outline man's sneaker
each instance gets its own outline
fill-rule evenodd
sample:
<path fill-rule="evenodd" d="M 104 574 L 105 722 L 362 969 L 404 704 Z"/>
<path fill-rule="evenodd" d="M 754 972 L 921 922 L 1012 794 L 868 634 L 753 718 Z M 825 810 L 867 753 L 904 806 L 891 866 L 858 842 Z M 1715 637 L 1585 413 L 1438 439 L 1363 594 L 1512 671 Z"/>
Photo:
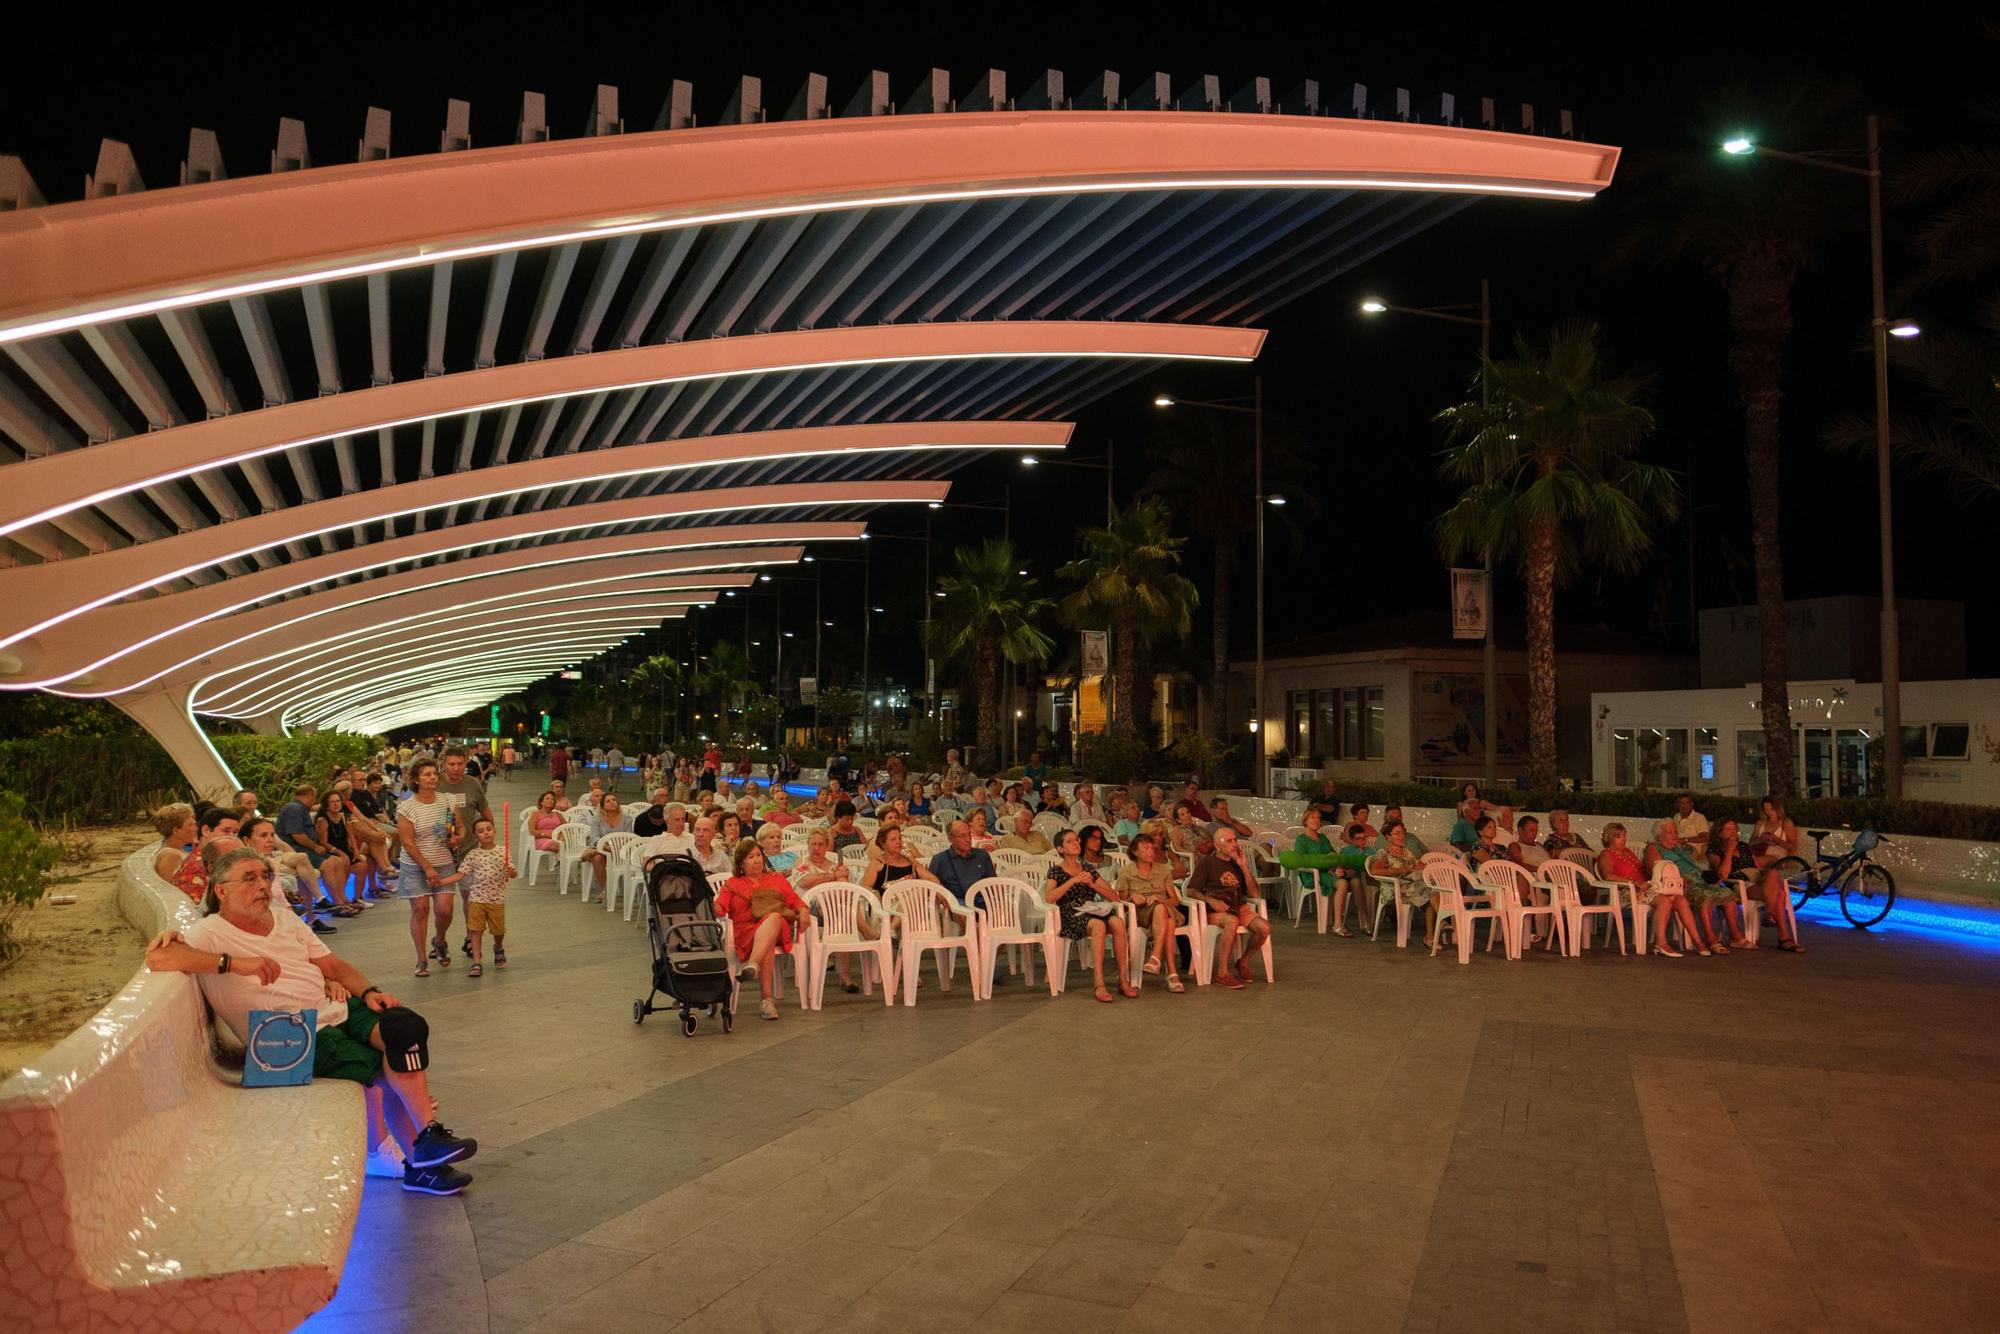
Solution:
<path fill-rule="evenodd" d="M 476 1140 L 455 1138 L 448 1129 L 434 1121 L 421 1132 L 413 1143 L 409 1158 L 411 1169 L 429 1169 L 472 1157 L 477 1151 Z"/>
<path fill-rule="evenodd" d="M 320 935 L 336 933 L 337 928 L 329 923 L 313 920 L 310 924 L 310 928 L 313 933 Z"/>
<path fill-rule="evenodd" d="M 377 1149 L 367 1156 L 365 1171 L 366 1176 L 400 1179 L 404 1177 L 406 1165 L 401 1148 L 393 1139 L 385 1137 Z"/>
<path fill-rule="evenodd" d="M 760 1006 L 760 1017 L 764 1020 L 775 1020 L 779 1018 L 778 1009 L 775 1001 L 769 997 L 762 999 Z"/>
<path fill-rule="evenodd" d="M 1225 989 L 1243 989 L 1245 984 L 1230 970 L 1223 970 L 1216 979 L 1218 985 Z"/>
<path fill-rule="evenodd" d="M 466 1189 L 474 1179 L 468 1174 L 447 1165 L 429 1168 L 410 1168 L 403 1177 L 402 1187 L 405 1191 L 441 1196 L 455 1195 Z"/>

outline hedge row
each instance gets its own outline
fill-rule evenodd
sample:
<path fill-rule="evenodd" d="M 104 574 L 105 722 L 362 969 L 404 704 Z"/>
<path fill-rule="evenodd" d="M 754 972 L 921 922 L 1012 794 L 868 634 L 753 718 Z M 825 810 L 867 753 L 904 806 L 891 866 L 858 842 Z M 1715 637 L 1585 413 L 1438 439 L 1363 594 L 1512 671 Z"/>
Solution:
<path fill-rule="evenodd" d="M 43 824 L 91 824 L 121 822 L 138 818 L 166 802 L 230 794 L 191 793 L 177 766 L 150 736 L 138 733 L 126 736 L 44 736 L 0 741 L 0 788 L 21 794 L 30 818 Z M 229 735 L 210 738 L 243 785 L 257 791 L 266 810 L 276 810 L 299 780 L 321 784 L 333 763 L 360 764 L 376 748 L 372 738 L 344 733 L 321 733 L 313 736 L 279 737 Z"/>
<path fill-rule="evenodd" d="M 1787 802 L 1787 813 L 1799 828 L 1854 829 L 1870 828 L 1884 834 L 1949 838 L 2000 843 L 2000 808 L 1940 802 L 1878 798 L 1795 798 Z M 1626 790 L 1539 792 L 1502 789 L 1488 796 L 1523 813 L 1565 809 L 1576 814 L 1658 819 L 1671 814 L 1677 792 Z M 1455 804 L 1454 789 L 1430 784 L 1399 784 L 1336 780 L 1336 791 L 1343 801 L 1363 801 L 1375 806 L 1441 807 Z M 1746 827 L 1758 817 L 1758 802 L 1753 799 L 1710 794 L 1696 794 L 1697 808 L 1713 822 L 1729 817 Z"/>

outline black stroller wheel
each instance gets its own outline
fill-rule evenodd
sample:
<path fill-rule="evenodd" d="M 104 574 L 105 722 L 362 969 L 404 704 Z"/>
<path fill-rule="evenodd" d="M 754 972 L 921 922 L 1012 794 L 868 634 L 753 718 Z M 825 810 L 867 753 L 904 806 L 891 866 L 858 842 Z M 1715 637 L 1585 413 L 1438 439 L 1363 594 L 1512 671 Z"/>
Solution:
<path fill-rule="evenodd" d="M 693 1015 L 687 1015 L 682 1018 L 681 1025 L 684 1036 L 692 1037 L 696 1030 L 697 1022 Z"/>
<path fill-rule="evenodd" d="M 733 1029 L 733 1013 L 726 1010 L 722 1013 L 722 1029 L 725 1034 L 730 1033 Z"/>
<path fill-rule="evenodd" d="M 638 1024 L 642 1023 L 646 1013 L 644 1000 L 634 1000 L 633 1005 L 633 1023 Z"/>

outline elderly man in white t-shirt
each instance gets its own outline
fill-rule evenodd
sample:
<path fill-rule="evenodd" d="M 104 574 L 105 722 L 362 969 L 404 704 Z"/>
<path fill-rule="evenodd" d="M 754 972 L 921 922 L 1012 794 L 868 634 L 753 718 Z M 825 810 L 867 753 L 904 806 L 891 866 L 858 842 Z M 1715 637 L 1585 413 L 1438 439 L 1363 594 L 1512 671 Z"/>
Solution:
<path fill-rule="evenodd" d="M 402 1148 L 406 1191 L 439 1195 L 457 1195 L 473 1178 L 450 1165 L 476 1154 L 476 1141 L 458 1138 L 437 1121 L 427 1082 L 427 1023 L 333 953 L 291 913 L 270 911 L 275 892 L 271 865 L 252 849 L 240 848 L 220 856 L 210 874 L 214 911 L 182 932 L 163 932 L 147 949 L 148 969 L 194 974 L 217 1017 L 247 1046 L 252 1010 L 317 1011 L 312 1075 L 370 1084 L 371 1102 L 384 1091 L 382 1120 Z M 371 1156 L 379 1149 L 378 1120 L 371 1114 L 369 1130 Z"/>
<path fill-rule="evenodd" d="M 1676 799 L 1676 810 L 1673 820 L 1680 841 L 1689 845 L 1697 860 L 1706 858 L 1710 835 L 1710 823 L 1706 816 L 1695 809 L 1695 802 L 1691 794 L 1683 793 Z"/>

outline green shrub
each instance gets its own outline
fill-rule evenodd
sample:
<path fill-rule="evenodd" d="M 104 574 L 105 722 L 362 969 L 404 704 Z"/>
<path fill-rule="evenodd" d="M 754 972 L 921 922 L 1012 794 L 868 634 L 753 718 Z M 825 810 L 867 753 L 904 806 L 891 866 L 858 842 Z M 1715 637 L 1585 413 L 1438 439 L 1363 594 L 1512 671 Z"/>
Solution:
<path fill-rule="evenodd" d="M 307 781 L 324 791 L 329 770 L 336 764 L 347 766 L 365 764 L 379 744 L 370 736 L 341 732 L 321 732 L 287 737 L 236 735 L 211 737 L 212 743 L 244 788 L 257 792 L 265 808 L 274 810 L 290 797 L 293 787 Z"/>
<path fill-rule="evenodd" d="M 1152 748 L 1142 739 L 1108 731 L 1081 734 L 1077 739 L 1079 770 L 1101 782 L 1121 786 L 1137 781 L 1157 766 Z"/>
<path fill-rule="evenodd" d="M 0 966 L 13 961 L 21 947 L 13 932 L 15 918 L 38 903 L 44 891 L 48 875 L 62 857 L 61 845 L 44 837 L 27 817 L 25 800 L 16 792 L 0 792 Z"/>
<path fill-rule="evenodd" d="M 149 735 L 139 733 L 120 737 L 53 735 L 0 741 L 0 786 L 22 799 L 28 817 L 38 822 L 92 824 L 128 821 L 164 803 L 184 798 L 188 788 L 176 765 Z"/>

